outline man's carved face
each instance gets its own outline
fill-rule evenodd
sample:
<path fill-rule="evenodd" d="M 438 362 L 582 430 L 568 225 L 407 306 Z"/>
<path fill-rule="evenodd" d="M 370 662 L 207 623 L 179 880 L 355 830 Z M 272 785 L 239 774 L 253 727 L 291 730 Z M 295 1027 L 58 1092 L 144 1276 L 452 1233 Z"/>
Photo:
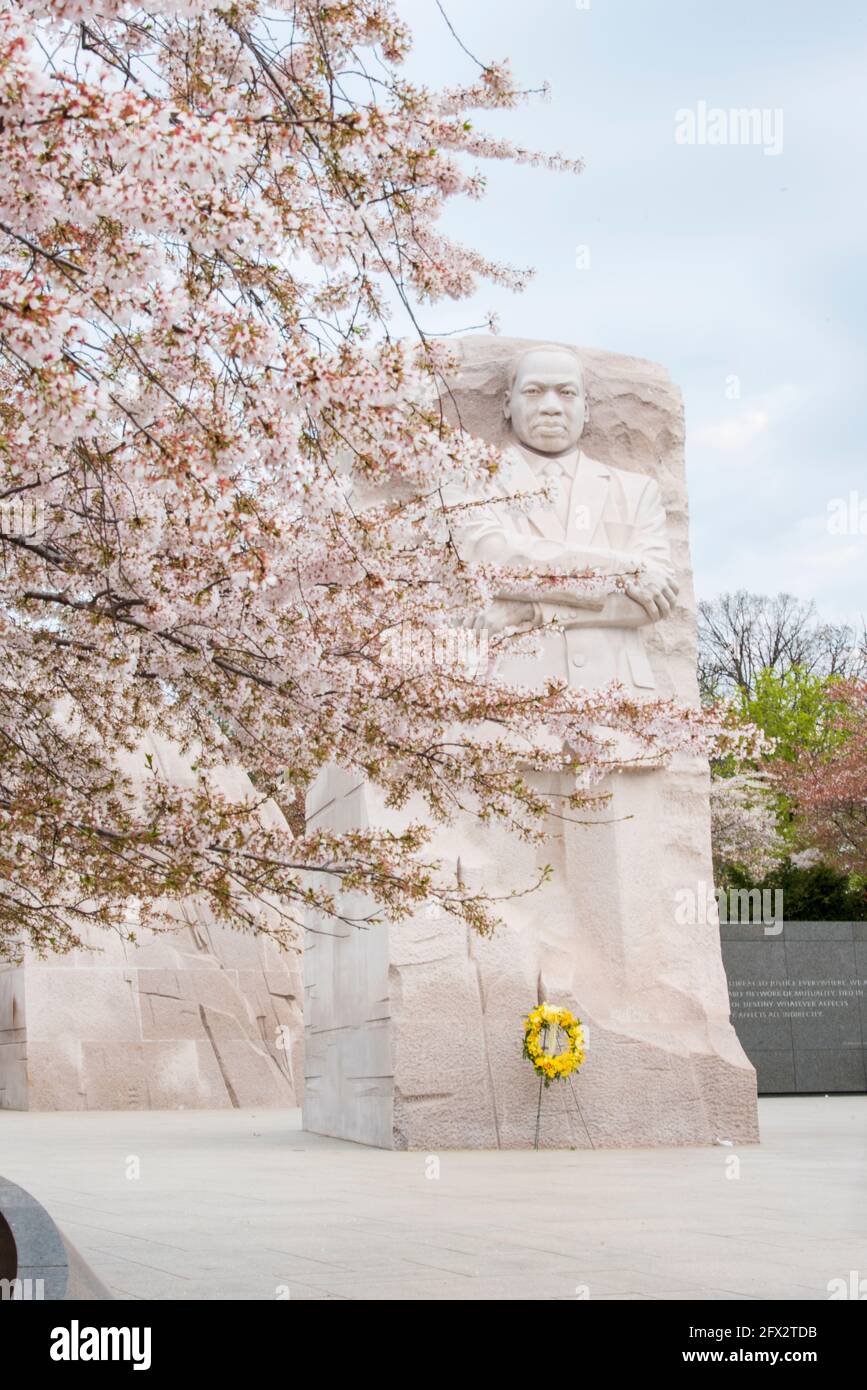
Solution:
<path fill-rule="evenodd" d="M 514 383 L 506 397 L 504 413 L 520 443 L 540 452 L 555 455 L 573 450 L 582 435 L 587 417 L 585 389 L 581 366 L 570 352 L 553 347 L 529 351 L 520 359 Z"/>

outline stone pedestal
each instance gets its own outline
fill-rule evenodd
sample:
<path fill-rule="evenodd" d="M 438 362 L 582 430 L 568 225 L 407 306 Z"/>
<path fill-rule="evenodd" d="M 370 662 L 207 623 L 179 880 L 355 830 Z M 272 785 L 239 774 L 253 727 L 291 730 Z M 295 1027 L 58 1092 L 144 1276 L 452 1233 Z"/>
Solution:
<path fill-rule="evenodd" d="M 437 833 L 430 854 L 468 887 L 501 893 L 533 881 L 543 863 L 553 866 L 552 880 L 536 892 L 503 905 L 504 927 L 484 941 L 431 905 L 408 921 L 361 930 L 313 920 L 305 944 L 306 1129 L 384 1147 L 420 1149 L 533 1147 L 540 1085 L 521 1053 L 522 1018 L 540 1000 L 573 1008 L 588 1032 L 588 1060 L 573 1084 L 555 1083 L 541 1098 L 540 1144 L 555 1147 L 675 1145 L 758 1140 L 755 1076 L 731 1025 L 717 924 L 680 925 L 677 895 L 712 881 L 707 767 L 683 756 L 664 771 L 627 772 L 609 778 L 610 801 L 575 824 L 552 820 L 549 840 L 542 847 L 523 846 L 501 829 L 481 828 L 469 817 Z M 581 447 L 603 463 L 653 476 L 662 490 L 680 592 L 677 611 L 652 631 L 647 646 L 660 694 L 696 702 L 694 600 L 690 573 L 681 402 L 663 369 L 649 363 L 599 352 L 583 352 L 591 423 Z M 464 339 L 454 401 L 467 430 L 499 440 L 502 394 L 508 364 L 525 344 L 485 337 Z M 395 826 L 424 814 L 417 803 L 398 816 L 384 808 L 377 789 L 338 769 L 327 769 L 307 797 L 309 826 L 340 830 L 371 824 Z"/>
<path fill-rule="evenodd" d="M 664 773 L 637 773 L 610 778 L 611 801 L 584 825 L 552 825 L 552 837 L 541 849 L 516 844 L 505 832 L 462 825 L 438 836 L 432 851 L 466 886 L 493 889 L 530 881 L 544 862 L 555 868 L 554 881 L 502 908 L 506 924 L 485 940 L 431 905 L 410 920 L 361 930 L 322 922 L 308 936 L 305 952 L 306 1083 L 303 1121 L 309 1130 L 381 1146 L 411 1149 L 533 1147 L 540 1085 L 521 1051 L 522 1018 L 541 999 L 571 1008 L 586 1026 L 588 1060 L 572 1086 L 560 1082 L 543 1092 L 539 1143 L 556 1147 L 671 1145 L 757 1140 L 755 1078 L 732 1029 L 716 925 L 682 926 L 676 920 L 677 892 L 700 877 L 709 854 L 706 770 L 684 759 Z M 323 775 L 314 794 L 324 799 L 312 823 L 397 824 L 372 788 L 336 771 Z"/>

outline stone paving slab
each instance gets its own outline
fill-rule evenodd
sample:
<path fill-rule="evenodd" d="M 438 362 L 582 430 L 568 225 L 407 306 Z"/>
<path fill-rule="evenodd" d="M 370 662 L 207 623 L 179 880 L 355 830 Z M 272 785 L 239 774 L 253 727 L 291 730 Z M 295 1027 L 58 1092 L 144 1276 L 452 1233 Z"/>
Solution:
<path fill-rule="evenodd" d="M 759 1147 L 583 1151 L 392 1153 L 302 1133 L 299 1111 L 0 1112 L 0 1171 L 35 1195 L 115 1296 L 127 1299 L 459 1300 L 578 1299 L 822 1300 L 828 1298 L 828 1280 L 867 1273 L 867 1096 L 766 1098 L 760 1104 L 763 1142 Z"/>

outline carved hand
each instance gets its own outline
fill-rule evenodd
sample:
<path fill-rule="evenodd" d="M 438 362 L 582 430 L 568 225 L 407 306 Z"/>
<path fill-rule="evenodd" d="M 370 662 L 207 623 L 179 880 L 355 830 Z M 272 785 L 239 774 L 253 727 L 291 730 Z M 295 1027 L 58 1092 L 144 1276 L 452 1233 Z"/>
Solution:
<path fill-rule="evenodd" d="M 644 566 L 637 580 L 628 582 L 625 590 L 628 596 L 641 605 L 652 622 L 666 618 L 670 613 L 675 603 L 679 585 L 663 571 Z"/>
<path fill-rule="evenodd" d="M 471 630 L 478 631 L 502 632 L 508 628 L 528 628 L 540 625 L 542 618 L 537 604 L 533 602 L 497 598 L 488 610 L 474 619 L 471 625 Z"/>

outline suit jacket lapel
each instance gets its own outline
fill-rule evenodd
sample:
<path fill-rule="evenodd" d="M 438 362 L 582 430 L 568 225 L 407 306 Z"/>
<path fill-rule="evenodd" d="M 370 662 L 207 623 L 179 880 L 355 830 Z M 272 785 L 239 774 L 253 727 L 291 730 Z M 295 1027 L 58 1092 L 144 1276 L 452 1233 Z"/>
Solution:
<path fill-rule="evenodd" d="M 610 483 L 610 470 L 604 465 L 590 458 L 581 451 L 572 490 L 568 540 L 591 543 L 601 521 Z"/>
<path fill-rule="evenodd" d="M 513 446 L 508 449 L 507 454 L 509 465 L 507 476 L 503 476 L 501 486 L 504 495 L 537 493 L 544 486 L 545 480 L 536 474 L 520 449 Z M 564 538 L 563 529 L 552 506 L 543 501 L 530 507 L 526 514 L 527 521 L 534 530 L 549 539 L 561 542 Z"/>

